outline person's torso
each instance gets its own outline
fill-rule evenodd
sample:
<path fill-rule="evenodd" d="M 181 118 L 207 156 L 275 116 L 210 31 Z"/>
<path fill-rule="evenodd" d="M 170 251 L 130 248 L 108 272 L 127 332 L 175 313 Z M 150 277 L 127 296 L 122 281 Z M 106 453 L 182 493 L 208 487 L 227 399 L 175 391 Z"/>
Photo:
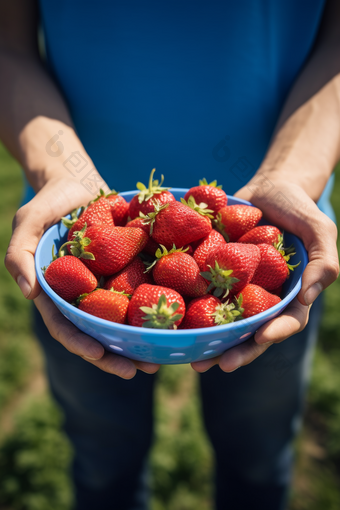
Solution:
<path fill-rule="evenodd" d="M 136 180 L 145 181 L 154 166 L 157 170 L 156 177 L 165 174 L 165 184 L 176 187 L 194 186 L 200 178 L 217 179 L 227 193 L 232 194 L 246 183 L 258 168 L 265 154 L 278 116 L 288 92 L 307 58 L 316 36 L 325 0 L 241 0 L 237 2 L 217 0 L 124 1 L 61 0 L 56 4 L 50 0 L 39 0 L 49 65 L 64 94 L 80 138 L 99 171 L 110 186 L 121 191 L 135 188 Z"/>

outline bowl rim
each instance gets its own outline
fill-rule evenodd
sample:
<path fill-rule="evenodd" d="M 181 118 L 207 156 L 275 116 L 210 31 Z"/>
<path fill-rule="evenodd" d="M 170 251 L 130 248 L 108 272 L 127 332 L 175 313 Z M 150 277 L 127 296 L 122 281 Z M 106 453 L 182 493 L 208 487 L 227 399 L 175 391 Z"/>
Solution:
<path fill-rule="evenodd" d="M 161 335 L 166 336 L 180 335 L 182 337 L 195 335 L 202 336 L 214 332 L 226 333 L 230 330 L 244 329 L 245 324 L 251 326 L 261 321 L 270 315 L 275 315 L 279 310 L 283 310 L 296 296 L 301 288 L 302 274 L 308 262 L 308 257 L 307 252 L 301 240 L 294 234 L 288 233 L 294 236 L 294 243 L 300 244 L 300 249 L 302 256 L 300 267 L 302 271 L 297 283 L 284 299 L 269 309 L 254 316 L 235 322 L 223 325 L 214 326 L 213 328 L 202 328 L 167 330 L 146 328 L 117 323 L 96 317 L 81 310 L 64 300 L 57 294 L 53 290 L 47 283 L 43 275 L 42 269 L 38 264 L 43 247 L 45 238 L 49 236 L 50 230 L 58 228 L 60 221 L 47 229 L 40 240 L 35 253 L 35 268 L 38 281 L 43 291 L 55 302 L 62 308 L 66 308 L 71 313 L 77 316 L 81 319 L 86 319 L 93 327 L 104 326 L 107 328 L 140 336 L 141 334 L 153 337 Z M 236 200 L 239 203 L 246 205 L 255 206 L 247 201 L 227 194 L 228 199 Z M 140 190 L 133 190 L 119 193 L 121 196 L 126 197 L 134 196 Z M 170 188 L 174 191 L 182 193 L 186 193 L 189 189 L 185 188 Z"/>

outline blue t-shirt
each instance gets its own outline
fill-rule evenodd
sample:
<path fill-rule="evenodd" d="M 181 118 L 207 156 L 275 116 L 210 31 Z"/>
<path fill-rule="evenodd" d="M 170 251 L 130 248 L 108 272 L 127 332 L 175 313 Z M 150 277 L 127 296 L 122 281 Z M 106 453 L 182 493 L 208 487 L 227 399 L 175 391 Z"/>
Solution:
<path fill-rule="evenodd" d="M 57 4 L 47 0 L 40 0 L 41 18 L 44 31 L 48 64 L 65 97 L 80 138 L 98 170 L 110 186 L 120 191 L 135 189 L 136 180 L 146 181 L 152 168 L 157 167 L 156 177 L 165 174 L 165 185 L 176 187 L 191 187 L 204 177 L 209 181 L 217 179 L 228 194 L 233 194 L 248 181 L 258 168 L 267 150 L 274 127 L 286 97 L 313 45 L 324 6 L 324 0 L 171 0 L 127 0 L 123 2 L 98 0 L 59 0 Z"/>

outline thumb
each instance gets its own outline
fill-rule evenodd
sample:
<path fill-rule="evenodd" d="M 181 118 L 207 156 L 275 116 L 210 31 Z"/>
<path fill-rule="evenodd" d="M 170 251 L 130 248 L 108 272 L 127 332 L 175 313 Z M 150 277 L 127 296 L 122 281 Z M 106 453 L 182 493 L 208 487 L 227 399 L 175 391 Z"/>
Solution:
<path fill-rule="evenodd" d="M 37 246 L 45 230 L 59 221 L 61 217 L 69 213 L 72 209 L 88 203 L 92 197 L 88 192 L 79 182 L 68 179 L 60 179 L 48 182 L 30 202 L 18 210 L 13 221 L 13 232 L 5 259 L 5 266 L 20 288 L 25 298 L 34 299 L 39 295 L 41 289 L 36 277 L 34 257 Z"/>
<path fill-rule="evenodd" d="M 41 290 L 36 277 L 34 261 L 34 256 L 36 248 L 41 237 L 44 232 L 44 224 L 39 213 L 39 203 L 32 204 L 28 204 L 22 207 L 16 214 L 13 221 L 13 233 L 5 258 L 5 265 L 7 269 L 20 288 L 25 298 L 33 299 L 38 296 Z"/>

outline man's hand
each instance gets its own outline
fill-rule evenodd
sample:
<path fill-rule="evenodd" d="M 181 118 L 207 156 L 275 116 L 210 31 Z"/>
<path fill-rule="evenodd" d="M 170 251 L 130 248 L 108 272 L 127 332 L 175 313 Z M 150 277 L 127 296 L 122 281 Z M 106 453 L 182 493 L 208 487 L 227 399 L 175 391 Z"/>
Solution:
<path fill-rule="evenodd" d="M 218 357 L 208 360 L 192 363 L 192 367 L 198 372 L 204 372 L 217 363 L 224 372 L 231 372 L 239 367 L 250 363 L 264 352 L 272 343 L 279 343 L 304 329 L 308 321 L 310 307 L 320 293 L 333 282 L 335 281 L 339 273 L 339 263 L 336 245 L 337 229 L 334 223 L 320 211 L 314 202 L 300 186 L 290 184 L 285 181 L 272 181 L 275 187 L 275 192 L 270 193 L 269 197 L 254 196 L 250 190 L 252 181 L 248 185 L 236 193 L 237 197 L 245 199 L 251 202 L 262 210 L 265 218 L 274 224 L 296 235 L 302 240 L 308 253 L 309 261 L 302 278 L 302 287 L 298 295 L 283 312 L 280 316 L 263 325 L 249 340 L 227 351 Z M 284 207 L 277 202 L 276 193 L 280 191 L 288 200 L 289 207 Z"/>
<path fill-rule="evenodd" d="M 41 290 L 36 277 L 34 262 L 34 255 L 39 241 L 44 231 L 73 209 L 88 202 L 92 197 L 89 193 L 77 180 L 68 178 L 57 178 L 49 181 L 31 201 L 20 209 L 15 216 L 13 223 L 13 233 L 5 260 L 6 267 L 19 286 L 24 296 L 29 299 L 33 299 L 51 335 L 72 353 L 82 357 L 102 370 L 126 379 L 134 377 L 137 369 L 150 373 L 155 373 L 160 366 L 150 363 L 133 361 L 121 356 L 106 352 L 100 343 L 80 331 L 62 315 L 45 293 Z"/>

